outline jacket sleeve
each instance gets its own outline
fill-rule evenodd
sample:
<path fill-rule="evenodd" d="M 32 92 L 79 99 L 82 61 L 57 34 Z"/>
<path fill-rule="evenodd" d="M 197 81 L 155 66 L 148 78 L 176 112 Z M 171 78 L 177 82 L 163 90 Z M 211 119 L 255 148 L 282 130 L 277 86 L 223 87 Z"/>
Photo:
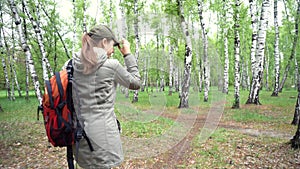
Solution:
<path fill-rule="evenodd" d="M 116 73 L 115 77 L 116 82 L 123 86 L 133 90 L 138 90 L 140 87 L 140 75 L 138 70 L 138 66 L 136 60 L 133 55 L 129 54 L 131 55 L 126 56 L 124 59 L 127 70 L 126 70 L 119 62 L 116 68 Z"/>

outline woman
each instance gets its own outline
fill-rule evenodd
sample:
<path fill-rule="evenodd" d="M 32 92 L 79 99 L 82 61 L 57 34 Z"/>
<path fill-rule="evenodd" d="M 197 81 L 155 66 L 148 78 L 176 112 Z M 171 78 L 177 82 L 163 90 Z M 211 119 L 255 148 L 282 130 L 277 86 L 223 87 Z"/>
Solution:
<path fill-rule="evenodd" d="M 81 139 L 78 151 L 75 156 L 80 167 L 85 168 L 111 168 L 120 165 L 124 158 L 122 150 L 121 140 L 115 113 L 114 112 L 114 105 L 116 97 L 116 89 L 118 83 L 130 89 L 136 90 L 140 88 L 140 76 L 135 57 L 130 54 L 130 45 L 128 41 L 124 39 L 119 43 L 110 29 L 106 26 L 102 25 L 98 25 L 91 29 L 89 33 L 84 34 L 82 38 L 82 46 L 81 53 L 75 56 L 73 60 L 74 74 L 73 97 L 75 110 L 94 149 L 94 151 L 91 151 L 85 139 Z M 124 57 L 125 63 L 127 70 L 120 64 L 118 60 L 110 58 L 114 51 L 114 46 L 117 46 Z M 76 152 L 74 145 L 73 147 L 74 152 Z"/>

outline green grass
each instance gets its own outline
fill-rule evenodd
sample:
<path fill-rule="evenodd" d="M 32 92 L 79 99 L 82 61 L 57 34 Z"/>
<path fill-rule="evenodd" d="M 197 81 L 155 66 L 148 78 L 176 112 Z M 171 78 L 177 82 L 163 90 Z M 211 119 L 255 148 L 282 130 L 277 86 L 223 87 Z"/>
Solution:
<path fill-rule="evenodd" d="M 234 130 L 219 128 L 204 142 L 198 135 L 192 142 L 193 148 L 192 152 L 188 158 L 193 161 L 196 161 L 192 164 L 185 164 L 183 168 L 243 168 L 246 160 L 247 156 L 251 156 L 255 160 L 259 161 L 259 159 L 264 158 L 269 155 L 270 156 L 275 156 L 276 159 L 278 155 L 276 151 L 278 151 L 281 153 L 287 152 L 290 154 L 297 153 L 296 151 L 292 151 L 288 149 L 284 150 L 277 150 L 277 146 L 279 146 L 285 142 L 286 140 L 278 138 L 266 137 L 253 137 L 246 135 Z"/>
<path fill-rule="evenodd" d="M 118 92 L 115 108 L 116 114 L 122 125 L 123 132 L 122 135 L 135 138 L 148 138 L 160 136 L 175 126 L 181 127 L 180 121 L 173 120 L 179 115 L 187 116 L 195 113 L 199 114 L 207 112 L 214 105 L 224 105 L 225 107 L 222 118 L 223 121 L 240 125 L 253 125 L 253 127 L 259 126 L 263 130 L 273 130 L 278 132 L 295 134 L 295 126 L 291 126 L 290 123 L 293 117 L 297 95 L 297 91 L 289 90 L 279 93 L 279 97 L 271 97 L 272 91 L 261 91 L 260 96 L 261 106 L 255 105 L 244 105 L 248 97 L 248 91 L 241 91 L 240 102 L 241 109 L 231 109 L 233 101 L 233 90 L 230 90 L 228 95 L 224 95 L 217 91 L 216 88 L 211 88 L 208 102 L 203 102 L 203 93 L 199 93 L 192 90 L 189 97 L 190 109 L 178 109 L 179 101 L 178 93 L 169 96 L 167 91 L 159 93 L 155 92 L 139 92 L 139 102 L 135 103 L 131 103 L 132 95 L 132 91 L 127 99 L 122 93 Z M 258 147 L 259 145 L 272 144 L 282 144 L 283 140 L 274 138 L 256 138 L 252 144 L 253 138 L 242 134 L 237 131 L 220 128 L 216 130 L 204 143 L 199 136 L 200 131 L 192 142 L 192 153 L 188 156 L 195 162 L 191 164 L 183 164 L 176 166 L 179 168 L 232 168 L 231 161 L 238 165 L 233 166 L 239 168 L 246 167 L 234 160 L 239 157 L 234 153 L 242 153 L 243 149 L 256 158 L 260 158 L 265 154 L 259 154 L 260 150 L 267 151 L 276 151 L 275 148 L 266 146 Z M 32 91 L 28 102 L 23 98 L 16 97 L 16 101 L 9 101 L 6 97 L 6 91 L 0 91 L 0 103 L 5 112 L 0 112 L 0 142 L 7 151 L 11 145 L 15 146 L 19 144 L 31 146 L 41 142 L 38 138 L 43 138 L 46 143 L 46 137 L 44 129 L 42 116 L 40 113 L 40 121 L 37 121 L 37 110 L 38 102 Z M 253 147 L 257 152 L 251 152 Z"/>

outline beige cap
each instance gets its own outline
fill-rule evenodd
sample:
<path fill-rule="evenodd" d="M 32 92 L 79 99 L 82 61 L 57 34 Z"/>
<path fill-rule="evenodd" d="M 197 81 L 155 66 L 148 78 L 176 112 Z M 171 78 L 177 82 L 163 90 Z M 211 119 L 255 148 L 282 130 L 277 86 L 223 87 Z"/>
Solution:
<path fill-rule="evenodd" d="M 113 33 L 110 28 L 104 25 L 97 25 L 93 27 L 88 34 L 91 37 L 95 36 L 99 38 L 105 38 L 112 39 L 114 42 L 114 46 L 119 46 L 119 41 L 118 41 Z"/>

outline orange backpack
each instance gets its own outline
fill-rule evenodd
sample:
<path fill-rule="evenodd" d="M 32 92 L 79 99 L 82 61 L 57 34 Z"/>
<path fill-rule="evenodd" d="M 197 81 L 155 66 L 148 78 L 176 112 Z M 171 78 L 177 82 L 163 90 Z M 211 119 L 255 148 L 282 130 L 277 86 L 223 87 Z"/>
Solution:
<path fill-rule="evenodd" d="M 74 169 L 73 158 L 72 145 L 76 143 L 76 154 L 78 151 L 79 143 L 80 139 L 85 138 L 89 146 L 91 151 L 93 151 L 93 148 L 88 137 L 85 132 L 81 126 L 76 114 L 72 97 L 72 86 L 73 72 L 72 59 L 68 63 L 67 67 L 59 72 L 56 72 L 55 75 L 50 78 L 50 80 L 45 82 L 45 86 L 44 93 L 42 101 L 42 105 L 38 106 L 38 115 L 40 110 L 43 112 L 43 118 L 47 136 L 49 141 L 53 146 L 58 147 L 67 147 L 67 155 L 68 165 L 70 169 Z"/>

